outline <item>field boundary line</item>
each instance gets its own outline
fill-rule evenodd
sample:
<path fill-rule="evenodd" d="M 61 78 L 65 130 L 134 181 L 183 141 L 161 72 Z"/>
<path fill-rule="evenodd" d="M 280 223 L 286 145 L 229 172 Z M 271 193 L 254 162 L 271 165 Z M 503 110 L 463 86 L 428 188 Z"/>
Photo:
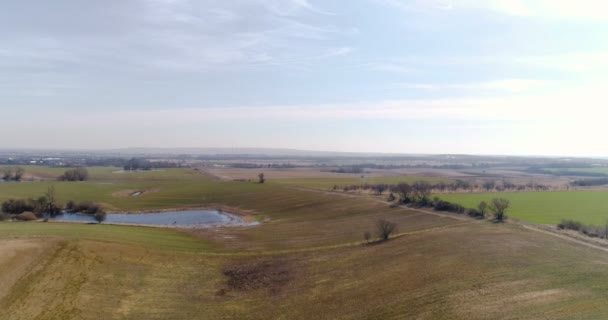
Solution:
<path fill-rule="evenodd" d="M 570 236 L 558 233 L 554 231 L 547 230 L 536 226 L 519 222 L 513 224 L 519 224 L 524 228 L 529 230 L 538 232 L 542 233 L 556 237 L 575 243 L 594 249 L 603 251 L 608 253 L 608 247 L 600 246 L 602 245 L 592 243 L 584 240 L 575 238 Z"/>

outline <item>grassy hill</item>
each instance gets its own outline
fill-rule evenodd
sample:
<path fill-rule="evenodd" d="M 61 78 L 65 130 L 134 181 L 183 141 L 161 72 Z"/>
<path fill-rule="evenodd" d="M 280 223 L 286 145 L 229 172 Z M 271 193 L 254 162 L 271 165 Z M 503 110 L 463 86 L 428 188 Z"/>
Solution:
<path fill-rule="evenodd" d="M 209 229 L 193 231 L 142 227 L 61 223 L 0 222 L 0 319 L 395 319 L 598 319 L 607 313 L 608 284 L 601 280 L 608 277 L 608 254 L 512 224 L 495 224 L 483 221 L 457 219 L 403 208 L 393 208 L 371 197 L 357 197 L 297 189 L 287 185 L 216 181 L 193 170 L 170 170 L 140 174 L 94 173 L 91 181 L 79 183 L 53 182 L 61 199 L 100 200 L 118 210 L 136 210 L 221 204 L 246 210 L 263 222 L 260 226 Z M 379 217 L 398 223 L 398 236 L 384 244 L 363 245 L 363 232 L 372 231 Z M 0 185 L 0 197 L 33 196 L 42 192 L 49 182 Z M 127 197 L 122 190 L 157 189 L 139 197 Z"/>

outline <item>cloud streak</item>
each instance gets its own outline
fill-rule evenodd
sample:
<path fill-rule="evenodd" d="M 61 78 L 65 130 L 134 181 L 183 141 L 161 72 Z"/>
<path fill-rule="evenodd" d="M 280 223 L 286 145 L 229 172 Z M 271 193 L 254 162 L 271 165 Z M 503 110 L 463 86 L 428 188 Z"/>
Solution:
<path fill-rule="evenodd" d="M 434 10 L 467 10 L 472 9 L 481 10 L 485 10 L 512 16 L 531 17 L 537 17 L 551 19 L 582 20 L 608 20 L 608 3 L 601 0 L 580 0 L 576 1 L 566 0 L 416 0 L 412 1 L 402 0 L 371 0 L 377 3 L 383 4 L 391 7 L 410 12 Z"/>

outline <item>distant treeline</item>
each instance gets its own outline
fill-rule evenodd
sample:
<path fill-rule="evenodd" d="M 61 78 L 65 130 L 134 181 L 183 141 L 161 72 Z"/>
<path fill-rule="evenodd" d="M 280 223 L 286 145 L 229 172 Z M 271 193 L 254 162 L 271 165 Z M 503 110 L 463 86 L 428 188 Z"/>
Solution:
<path fill-rule="evenodd" d="M 344 186 L 334 185 L 332 190 L 341 190 L 346 192 L 362 190 L 367 191 L 371 191 L 379 195 L 388 190 L 393 193 L 398 193 L 400 189 L 403 190 L 409 188 L 418 188 L 422 185 L 427 188 L 432 192 L 444 192 L 448 191 L 452 192 L 461 191 L 484 190 L 487 192 L 494 191 L 502 192 L 507 191 L 545 191 L 550 190 L 549 186 L 541 184 L 529 183 L 524 185 L 516 184 L 506 181 L 500 181 L 488 180 L 480 184 L 462 180 L 455 180 L 457 181 L 447 183 L 445 182 L 430 183 L 422 181 L 411 184 L 406 183 L 392 184 L 368 184 L 370 183 L 348 185 Z"/>
<path fill-rule="evenodd" d="M 347 173 L 358 174 L 365 173 L 364 168 L 360 166 L 353 166 L 351 167 L 340 167 L 337 169 L 330 170 L 330 172 L 337 173 Z"/>
<path fill-rule="evenodd" d="M 601 186 L 608 185 L 608 178 L 600 178 L 596 179 L 588 179 L 576 180 L 572 182 L 571 181 L 571 185 L 576 186 L 586 187 L 591 186 Z"/>
<path fill-rule="evenodd" d="M 136 171 L 143 170 L 145 171 L 157 169 L 174 168 L 178 168 L 183 166 L 179 163 L 168 161 L 151 161 L 146 159 L 140 158 L 131 158 L 123 165 L 123 169 L 127 171 Z"/>
<path fill-rule="evenodd" d="M 266 164 L 244 163 L 233 163 L 228 165 L 229 167 L 236 168 L 296 168 L 297 166 L 292 164 L 286 163 L 278 163 Z"/>
<path fill-rule="evenodd" d="M 384 169 L 398 169 L 417 168 L 440 169 L 445 169 L 458 170 L 480 168 L 488 168 L 492 166 L 490 164 L 482 163 L 460 164 L 450 164 L 438 165 L 420 164 L 398 165 L 386 165 L 371 163 L 363 163 L 365 164 L 360 164 L 344 166 L 339 167 L 336 172 L 343 170 Z M 346 172 L 349 173 L 360 173 L 358 172 Z"/>

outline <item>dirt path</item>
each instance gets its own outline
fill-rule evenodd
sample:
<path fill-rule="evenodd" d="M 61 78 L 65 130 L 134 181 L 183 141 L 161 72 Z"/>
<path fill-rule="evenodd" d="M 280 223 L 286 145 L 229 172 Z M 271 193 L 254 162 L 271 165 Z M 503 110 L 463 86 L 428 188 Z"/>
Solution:
<path fill-rule="evenodd" d="M 194 170 L 194 171 L 202 175 L 206 176 L 212 180 L 221 181 L 229 181 L 225 177 L 214 174 L 210 172 L 206 169 L 203 167 L 196 167 L 192 169 Z"/>

